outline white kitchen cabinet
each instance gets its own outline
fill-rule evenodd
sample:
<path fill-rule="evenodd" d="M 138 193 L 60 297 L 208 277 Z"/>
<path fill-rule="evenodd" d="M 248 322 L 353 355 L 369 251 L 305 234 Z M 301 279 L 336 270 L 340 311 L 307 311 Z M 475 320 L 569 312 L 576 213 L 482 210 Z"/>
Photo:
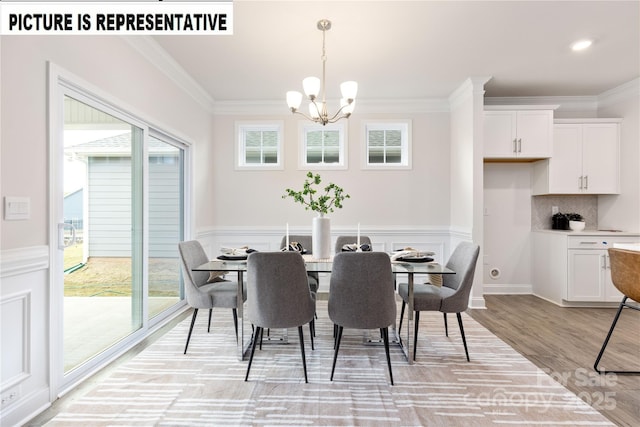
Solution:
<path fill-rule="evenodd" d="M 607 250 L 579 249 L 570 249 L 568 252 L 568 270 L 567 301 L 580 301 L 584 302 L 593 301 L 620 302 L 623 295 L 614 287 L 611 276 L 609 256 Z"/>
<path fill-rule="evenodd" d="M 533 195 L 548 194 L 619 194 L 620 178 L 620 153 L 619 120 L 605 122 L 601 119 L 583 123 L 574 123 L 557 120 L 554 126 L 553 147 L 553 153 L 550 159 L 535 162 L 533 167 L 532 190 Z"/>
<path fill-rule="evenodd" d="M 602 305 L 621 302 L 622 294 L 617 291 L 611 279 L 610 263 L 607 249 L 621 243 L 631 244 L 640 242 L 640 234 L 598 232 L 594 231 L 582 233 L 549 230 L 532 232 L 533 252 L 533 281 L 532 288 L 534 294 L 562 306 Z"/>
<path fill-rule="evenodd" d="M 484 110 L 484 159 L 533 159 L 550 158 L 552 150 L 553 110 Z"/>

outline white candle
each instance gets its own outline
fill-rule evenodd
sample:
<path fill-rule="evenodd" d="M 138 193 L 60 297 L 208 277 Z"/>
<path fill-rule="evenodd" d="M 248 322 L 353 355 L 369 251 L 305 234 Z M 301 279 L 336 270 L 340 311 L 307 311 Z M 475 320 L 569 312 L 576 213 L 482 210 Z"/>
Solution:
<path fill-rule="evenodd" d="M 360 223 L 358 223 L 357 226 L 357 250 L 361 249 L 360 248 Z"/>
<path fill-rule="evenodd" d="M 286 225 L 286 250 L 289 251 L 290 242 L 289 239 L 289 226 L 287 222 Z"/>

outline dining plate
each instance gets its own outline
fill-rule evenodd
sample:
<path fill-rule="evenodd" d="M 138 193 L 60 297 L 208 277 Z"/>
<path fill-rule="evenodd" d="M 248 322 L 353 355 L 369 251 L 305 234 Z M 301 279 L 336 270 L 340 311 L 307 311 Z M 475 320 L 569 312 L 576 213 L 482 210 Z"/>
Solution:
<path fill-rule="evenodd" d="M 397 261 L 410 262 L 422 263 L 423 262 L 430 262 L 434 260 L 434 258 L 425 256 L 407 256 L 405 257 L 401 257 L 397 259 Z"/>
<path fill-rule="evenodd" d="M 220 255 L 216 258 L 220 260 L 232 261 L 236 261 L 247 260 L 247 254 L 243 254 L 241 255 Z"/>

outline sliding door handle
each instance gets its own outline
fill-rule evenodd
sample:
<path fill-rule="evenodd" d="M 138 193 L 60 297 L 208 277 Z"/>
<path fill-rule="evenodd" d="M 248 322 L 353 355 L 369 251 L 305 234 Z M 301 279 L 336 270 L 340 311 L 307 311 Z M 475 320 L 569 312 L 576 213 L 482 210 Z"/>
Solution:
<path fill-rule="evenodd" d="M 73 245 L 76 241 L 76 228 L 72 224 L 66 223 L 58 223 L 58 249 L 63 250 L 67 247 Z M 65 229 L 69 228 L 71 232 L 71 235 L 69 239 L 65 240 Z"/>

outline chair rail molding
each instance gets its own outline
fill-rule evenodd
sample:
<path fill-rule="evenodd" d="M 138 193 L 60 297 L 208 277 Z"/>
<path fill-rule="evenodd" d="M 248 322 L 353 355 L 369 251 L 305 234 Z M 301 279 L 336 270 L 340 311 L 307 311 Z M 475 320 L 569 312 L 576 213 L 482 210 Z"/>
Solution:
<path fill-rule="evenodd" d="M 49 246 L 43 245 L 41 246 L 36 246 L 12 249 L 2 250 L 0 254 L 0 278 L 3 278 L 28 273 L 49 268 Z"/>

